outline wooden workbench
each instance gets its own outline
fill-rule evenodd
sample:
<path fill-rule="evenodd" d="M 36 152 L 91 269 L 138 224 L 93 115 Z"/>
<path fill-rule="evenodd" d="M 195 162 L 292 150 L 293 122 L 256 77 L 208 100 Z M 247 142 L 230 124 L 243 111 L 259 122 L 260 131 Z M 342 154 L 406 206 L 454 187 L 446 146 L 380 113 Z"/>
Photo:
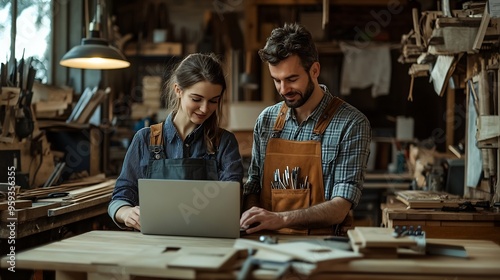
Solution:
<path fill-rule="evenodd" d="M 227 252 L 234 249 L 235 239 L 202 238 L 144 235 L 139 232 L 123 231 L 93 231 L 54 243 L 25 251 L 16 253 L 15 269 L 39 269 L 56 271 L 56 279 L 143 279 L 147 277 L 189 279 L 235 279 L 239 268 L 238 264 L 223 271 L 198 270 L 193 268 L 181 268 L 171 265 L 175 255 L 172 249 L 196 248 L 200 252 L 206 251 L 206 255 L 217 255 L 217 252 Z M 500 274 L 498 263 L 500 256 L 500 246 L 490 241 L 473 240 L 465 242 L 461 240 L 428 240 L 434 242 L 465 245 L 469 259 L 438 256 L 425 256 L 409 254 L 395 259 L 355 259 L 329 266 L 311 275 L 293 275 L 294 279 L 366 279 L 367 275 L 371 279 L 497 279 Z M 260 269 L 253 272 L 253 277 L 260 279 L 273 279 L 273 272 Z M 1 259 L 1 268 L 6 270 L 9 266 L 7 256 Z M 304 240 L 303 236 L 280 240 L 280 242 L 291 242 L 298 239 Z M 300 265 L 294 265 L 295 271 L 304 270 Z M 201 265 L 193 259 L 192 266 Z"/>
<path fill-rule="evenodd" d="M 416 227 L 420 225 L 427 235 L 427 237 L 434 238 L 452 238 L 475 239 L 482 239 L 494 241 L 500 245 L 500 212 L 481 210 L 472 213 L 468 212 L 445 212 L 438 209 L 407 209 L 407 206 L 393 197 L 389 197 L 386 204 L 382 204 L 382 223 L 387 227 L 392 228 L 396 226 L 412 226 Z"/>
<path fill-rule="evenodd" d="M 99 223 L 109 225 L 113 224 L 107 213 L 107 209 L 111 197 L 111 193 L 115 180 L 113 179 L 102 179 L 100 183 L 92 184 L 67 191 L 67 197 L 39 199 L 35 202 L 26 199 L 22 200 L 15 200 L 14 210 L 12 212 L 7 209 L 7 202 L 0 203 L 0 241 L 1 247 L 0 254 L 4 254 L 9 247 L 8 244 L 11 239 L 15 239 L 15 246 L 17 250 L 21 250 L 26 249 L 66 237 L 68 235 L 76 234 L 94 229 L 93 220 L 99 220 Z M 38 190 L 49 190 L 54 188 L 47 188 Z"/>

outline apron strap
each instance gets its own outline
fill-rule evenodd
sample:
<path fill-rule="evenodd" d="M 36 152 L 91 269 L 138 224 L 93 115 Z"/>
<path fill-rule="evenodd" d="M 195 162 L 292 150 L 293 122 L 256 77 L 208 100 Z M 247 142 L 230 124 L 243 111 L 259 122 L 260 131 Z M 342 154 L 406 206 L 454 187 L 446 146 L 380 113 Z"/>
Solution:
<path fill-rule="evenodd" d="M 150 126 L 150 146 L 158 146 L 163 145 L 163 139 L 162 134 L 163 126 L 163 122 L 161 122 Z"/>
<path fill-rule="evenodd" d="M 316 124 L 315 129 L 314 127 L 313 133 L 317 135 L 322 135 L 328 126 L 330 122 L 334 116 L 337 110 L 344 102 L 343 100 L 337 97 L 333 97 L 333 98 L 329 103 L 323 114 L 320 118 L 320 119 Z"/>
<path fill-rule="evenodd" d="M 314 128 L 313 133 L 317 135 L 322 135 L 328 126 L 330 122 L 335 114 L 337 110 L 344 102 L 343 100 L 337 97 L 333 97 Z M 275 124 L 273 130 L 273 137 L 278 137 L 279 133 L 283 130 L 284 125 L 288 108 L 284 102 L 281 107 L 280 111 L 276 119 Z"/>
<path fill-rule="evenodd" d="M 276 119 L 276 120 L 273 131 L 276 133 L 280 133 L 283 129 L 285 123 L 287 111 L 288 111 L 288 107 L 286 105 L 284 101 L 280 109 L 280 111 Z"/>

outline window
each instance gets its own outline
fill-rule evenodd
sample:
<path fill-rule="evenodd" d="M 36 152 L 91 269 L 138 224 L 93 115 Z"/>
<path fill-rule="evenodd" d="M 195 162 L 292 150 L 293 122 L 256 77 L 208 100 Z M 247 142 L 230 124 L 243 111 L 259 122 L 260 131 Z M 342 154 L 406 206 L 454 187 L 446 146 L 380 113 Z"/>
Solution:
<path fill-rule="evenodd" d="M 37 71 L 36 78 L 47 84 L 48 70 L 50 63 L 51 22 L 52 17 L 51 8 L 51 0 L 0 0 L 0 62 L 7 62 L 12 55 L 11 51 L 14 40 L 15 44 L 15 58 L 19 61 L 22 57 L 24 51 L 24 58 L 33 57 L 32 65 Z M 16 33 L 13 41 L 11 37 L 12 21 L 12 16 L 16 13 Z M 17 13 L 15 11 L 17 7 Z"/>

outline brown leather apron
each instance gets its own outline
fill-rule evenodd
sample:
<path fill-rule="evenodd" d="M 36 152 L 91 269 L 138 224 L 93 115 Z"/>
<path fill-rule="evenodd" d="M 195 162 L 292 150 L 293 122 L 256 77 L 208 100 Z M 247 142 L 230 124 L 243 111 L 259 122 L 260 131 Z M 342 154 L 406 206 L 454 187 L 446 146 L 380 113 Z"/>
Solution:
<path fill-rule="evenodd" d="M 344 102 L 335 96 L 330 102 L 314 128 L 312 136 L 316 136 L 317 140 L 300 141 L 286 140 L 279 138 L 284 126 L 288 107 L 283 103 L 275 123 L 274 129 L 271 137 L 268 142 L 264 165 L 264 173 L 260 198 L 260 205 L 265 209 L 275 212 L 280 212 L 307 208 L 325 201 L 323 174 L 322 169 L 321 138 L 339 106 Z M 273 187 L 271 186 L 275 179 L 274 174 L 278 168 L 281 175 L 287 167 L 291 170 L 295 167 L 299 167 L 300 171 L 298 179 L 299 182 L 304 182 L 306 176 L 309 183 L 309 188 L 304 188 L 286 189 Z M 293 228 L 287 228 L 279 230 L 280 233 L 289 234 L 333 234 L 333 226 L 325 229 Z"/>

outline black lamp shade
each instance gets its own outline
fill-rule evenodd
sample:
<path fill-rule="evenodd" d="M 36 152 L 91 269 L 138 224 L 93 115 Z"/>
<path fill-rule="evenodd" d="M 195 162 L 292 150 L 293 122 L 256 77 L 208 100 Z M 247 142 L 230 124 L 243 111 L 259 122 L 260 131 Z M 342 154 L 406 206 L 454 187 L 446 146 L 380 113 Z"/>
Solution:
<path fill-rule="evenodd" d="M 122 53 L 116 48 L 108 44 L 106 40 L 99 38 L 84 38 L 81 45 L 74 47 L 64 55 L 60 62 L 60 65 L 73 68 L 90 69 L 117 69 L 129 67 L 130 64 Z"/>

